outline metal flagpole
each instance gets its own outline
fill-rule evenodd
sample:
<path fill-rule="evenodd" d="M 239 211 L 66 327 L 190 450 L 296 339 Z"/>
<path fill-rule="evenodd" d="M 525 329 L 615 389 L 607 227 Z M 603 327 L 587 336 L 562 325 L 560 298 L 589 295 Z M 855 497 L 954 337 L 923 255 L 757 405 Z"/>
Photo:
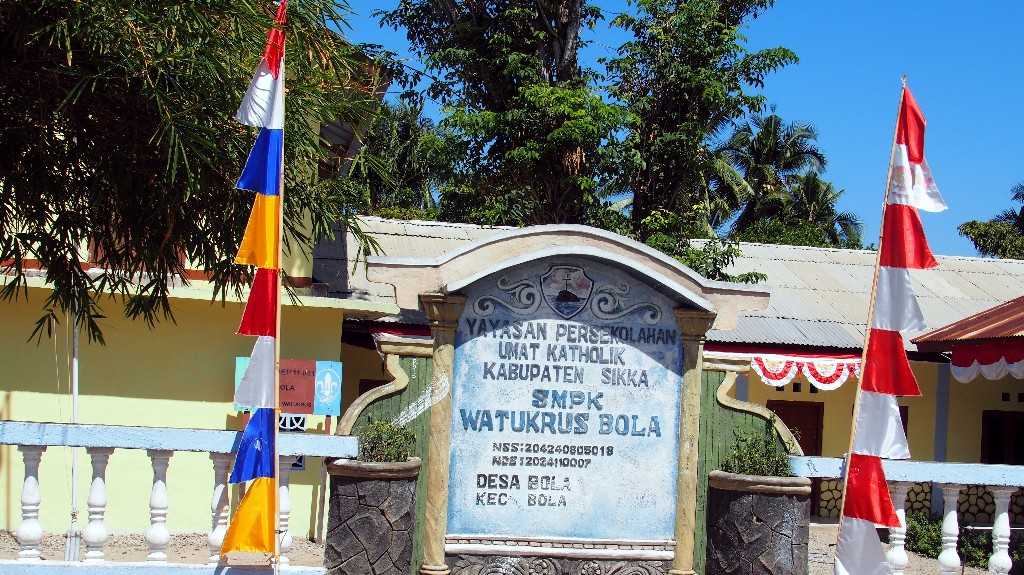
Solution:
<path fill-rule="evenodd" d="M 66 535 L 65 552 L 65 561 L 78 561 L 81 536 L 77 528 L 78 500 L 78 447 L 71 447 L 71 519 L 70 528 Z M 79 337 L 77 322 L 77 303 L 73 303 L 71 325 L 73 331 L 72 338 L 71 386 L 72 402 L 72 424 L 78 424 L 78 408 L 79 390 L 78 385 L 79 379 L 78 375 Z"/>
<path fill-rule="evenodd" d="M 280 476 L 279 431 L 281 414 L 280 393 L 280 354 L 282 295 L 283 279 L 281 270 L 283 254 L 282 246 L 283 236 L 284 188 L 284 128 L 282 124 L 282 136 L 281 155 L 279 165 L 279 183 L 278 234 L 277 251 L 276 320 L 275 354 L 274 387 L 274 480 L 273 516 L 274 532 L 274 552 L 272 561 L 274 565 L 275 573 L 279 573 L 281 564 L 280 557 L 281 540 L 284 535 L 281 531 L 280 520 Z M 281 76 L 279 80 L 282 84 L 281 95 L 283 100 L 285 92 L 283 84 L 285 80 L 285 50 L 282 44 L 281 66 L 279 72 Z M 285 104 L 282 100 L 282 109 Z"/>

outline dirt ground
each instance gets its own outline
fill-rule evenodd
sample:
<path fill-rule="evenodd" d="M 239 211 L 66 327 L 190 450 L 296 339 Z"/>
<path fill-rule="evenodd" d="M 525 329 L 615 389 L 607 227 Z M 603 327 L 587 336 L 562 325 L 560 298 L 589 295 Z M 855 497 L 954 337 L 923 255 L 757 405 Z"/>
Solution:
<path fill-rule="evenodd" d="M 811 525 L 809 547 L 809 570 L 808 575 L 833 575 L 833 560 L 837 538 L 838 525 L 834 523 L 815 523 Z M 909 563 L 905 573 L 909 575 L 933 575 L 939 572 L 939 565 L 937 560 L 917 555 L 909 552 Z M 987 571 L 979 569 L 962 567 L 958 572 L 964 575 L 987 575 Z"/>
<path fill-rule="evenodd" d="M 809 575 L 832 575 L 837 532 L 836 524 L 819 523 L 811 525 L 809 547 Z M 205 534 L 179 534 L 173 535 L 166 552 L 171 563 L 205 563 L 209 555 Z M 142 534 L 112 535 L 104 547 L 105 556 L 108 560 L 123 562 L 145 562 L 148 550 Z M 304 539 L 294 539 L 292 549 L 288 554 L 291 564 L 303 566 L 323 566 L 323 546 Z M 43 558 L 47 560 L 64 560 L 64 535 L 48 534 L 44 538 L 41 548 Z M 910 554 L 910 562 L 906 571 L 907 575 L 932 575 L 939 572 L 937 560 Z M 5 530 L 0 530 L 0 559 L 16 559 L 19 547 L 13 535 Z M 241 565 L 265 564 L 267 558 L 258 554 L 239 554 L 239 557 L 232 557 L 228 564 Z M 960 572 L 964 575 L 985 575 L 987 571 L 964 567 Z M 84 545 L 80 551 L 84 555 Z"/>

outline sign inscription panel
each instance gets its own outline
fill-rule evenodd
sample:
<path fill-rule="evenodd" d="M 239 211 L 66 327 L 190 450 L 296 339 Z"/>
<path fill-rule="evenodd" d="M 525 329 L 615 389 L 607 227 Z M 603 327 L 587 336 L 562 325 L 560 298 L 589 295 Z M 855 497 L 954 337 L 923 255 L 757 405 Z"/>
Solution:
<path fill-rule="evenodd" d="M 493 535 L 576 539 L 671 540 L 674 535 L 682 349 L 670 299 L 622 271 L 590 261 L 559 258 L 519 266 L 480 280 L 465 291 L 468 300 L 457 330 L 452 405 L 448 533 L 455 535 Z"/>

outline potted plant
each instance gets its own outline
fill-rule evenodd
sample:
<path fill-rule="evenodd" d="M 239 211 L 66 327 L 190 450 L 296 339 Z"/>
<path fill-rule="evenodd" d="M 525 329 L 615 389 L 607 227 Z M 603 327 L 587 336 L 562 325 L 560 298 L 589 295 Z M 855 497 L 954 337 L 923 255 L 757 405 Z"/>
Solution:
<path fill-rule="evenodd" d="M 359 456 L 357 460 L 338 459 L 328 464 L 327 469 L 331 477 L 327 536 L 325 542 L 325 566 L 329 575 L 409 575 L 412 557 L 412 541 L 415 513 L 416 482 L 420 466 L 420 458 L 412 457 L 415 435 L 409 428 L 389 422 L 371 420 L 359 434 Z"/>
<path fill-rule="evenodd" d="M 739 574 L 748 575 L 806 575 L 808 571 L 808 547 L 811 484 L 808 478 L 792 477 L 788 453 L 776 434 L 774 418 L 767 421 L 764 429 L 738 435 L 729 451 L 722 460 L 721 469 L 709 473 L 708 518 L 707 575 Z"/>

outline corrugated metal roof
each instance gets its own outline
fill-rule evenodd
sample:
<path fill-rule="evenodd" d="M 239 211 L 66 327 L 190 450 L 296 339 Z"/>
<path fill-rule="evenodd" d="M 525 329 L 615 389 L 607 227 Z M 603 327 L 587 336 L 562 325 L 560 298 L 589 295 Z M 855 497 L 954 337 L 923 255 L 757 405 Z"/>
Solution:
<path fill-rule="evenodd" d="M 1024 338 L 1024 295 L 950 324 L 914 339 L 919 348 L 940 351 L 949 351 L 954 343 L 980 343 L 993 340 L 1012 338 Z"/>
<path fill-rule="evenodd" d="M 814 346 L 848 349 L 862 346 L 876 258 L 874 251 L 833 249 L 744 243 L 740 245 L 742 254 L 727 271 L 735 274 L 753 271 L 765 272 L 772 294 L 768 308 L 742 317 L 736 330 L 708 332 L 709 341 L 725 343 Z M 911 275 L 928 326 L 947 325 L 1024 293 L 1024 261 L 942 256 L 936 256 L 941 266 L 926 270 L 912 270 Z M 404 222 L 367 217 L 363 219 L 363 231 L 380 243 L 386 255 L 396 257 L 435 257 L 473 241 L 496 234 L 508 229 L 439 222 Z M 349 278 L 349 291 L 361 298 L 378 297 L 386 301 L 394 301 L 394 294 L 377 284 L 369 284 L 361 270 Z M 349 268 L 355 251 L 349 249 Z M 908 341 L 908 349 L 916 349 Z"/>

